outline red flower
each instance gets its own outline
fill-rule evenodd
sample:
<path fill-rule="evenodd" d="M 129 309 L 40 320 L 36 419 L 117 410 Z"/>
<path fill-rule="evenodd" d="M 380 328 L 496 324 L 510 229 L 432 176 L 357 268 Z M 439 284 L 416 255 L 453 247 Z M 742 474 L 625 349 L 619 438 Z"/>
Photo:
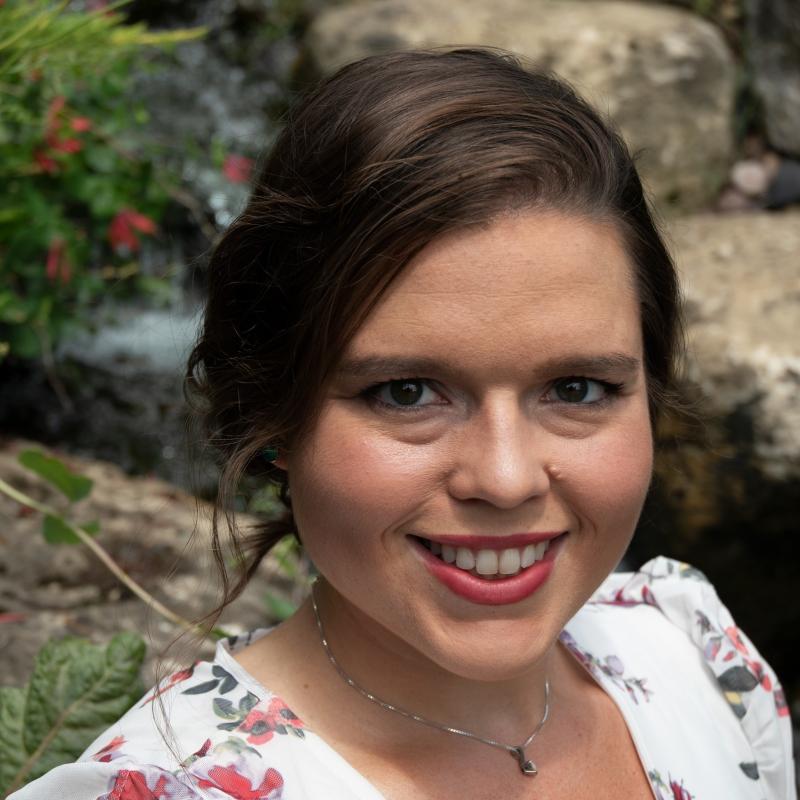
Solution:
<path fill-rule="evenodd" d="M 88 131 L 92 126 L 92 121 L 86 117 L 79 116 L 71 119 L 70 124 L 73 131 L 80 132 Z"/>
<path fill-rule="evenodd" d="M 69 262 L 65 252 L 65 244 L 63 239 L 59 237 L 53 239 L 48 250 L 46 266 L 46 276 L 52 283 L 60 279 L 63 284 L 69 283 L 71 275 L 71 271 Z"/>
<path fill-rule="evenodd" d="M 4 613 L 0 613 L 0 624 L 21 622 L 25 620 L 27 615 L 25 613 L 17 612 L 8 612 Z"/>
<path fill-rule="evenodd" d="M 61 140 L 57 139 L 51 142 L 51 148 L 59 152 L 70 153 L 70 154 L 79 152 L 83 146 L 82 142 L 75 138 L 69 138 Z"/>
<path fill-rule="evenodd" d="M 273 791 L 283 786 L 282 776 L 273 768 L 268 769 L 261 783 L 258 787 L 253 788 L 248 778 L 239 774 L 231 767 L 214 766 L 207 772 L 210 780 L 202 779 L 198 782 L 201 788 L 217 788 L 237 800 L 267 800 Z"/>
<path fill-rule="evenodd" d="M 138 771 L 120 770 L 115 779 L 115 783 L 108 795 L 108 800 L 158 800 L 166 797 L 166 777 L 162 775 L 153 789 L 149 788 L 144 774 Z"/>
<path fill-rule="evenodd" d="M 225 159 L 222 169 L 223 173 L 231 182 L 238 183 L 246 183 L 250 180 L 254 163 L 253 160 L 247 157 L 233 154 L 229 154 Z"/>
<path fill-rule="evenodd" d="M 46 128 L 48 133 L 52 131 L 56 125 L 57 119 L 65 107 L 66 99 L 63 95 L 57 95 L 51 102 L 46 113 Z"/>
<path fill-rule="evenodd" d="M 137 231 L 146 235 L 153 235 L 157 229 L 156 223 L 148 217 L 132 209 L 123 209 L 114 217 L 109 226 L 108 233 L 109 240 L 115 249 L 124 248 L 132 252 L 138 251 L 140 245 Z"/>
<path fill-rule="evenodd" d="M 41 150 L 37 150 L 34 154 L 34 159 L 41 169 L 41 171 L 50 174 L 54 174 L 58 172 L 59 168 L 58 163 L 53 159 L 47 155 L 45 151 Z"/>

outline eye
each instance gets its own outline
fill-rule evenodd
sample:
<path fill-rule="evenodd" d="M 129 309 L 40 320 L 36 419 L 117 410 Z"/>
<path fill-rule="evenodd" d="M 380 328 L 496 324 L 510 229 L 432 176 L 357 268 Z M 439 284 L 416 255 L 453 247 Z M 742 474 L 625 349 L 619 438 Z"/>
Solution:
<path fill-rule="evenodd" d="M 623 384 L 618 384 L 581 377 L 569 377 L 556 381 L 550 391 L 555 394 L 557 400 L 564 403 L 575 405 L 589 405 L 598 404 L 610 399 L 621 390 Z"/>
<path fill-rule="evenodd" d="M 400 409 L 409 409 L 441 404 L 441 396 L 430 387 L 427 381 L 420 379 L 411 378 L 393 380 L 381 383 L 372 387 L 365 392 L 369 398 L 381 405 L 391 408 Z"/>

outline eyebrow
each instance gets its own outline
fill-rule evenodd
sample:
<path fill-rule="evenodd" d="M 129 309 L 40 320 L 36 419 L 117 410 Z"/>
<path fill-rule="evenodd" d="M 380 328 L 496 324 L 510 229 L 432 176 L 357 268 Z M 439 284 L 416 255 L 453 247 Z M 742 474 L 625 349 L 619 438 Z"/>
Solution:
<path fill-rule="evenodd" d="M 422 377 L 433 374 L 455 374 L 462 371 L 453 362 L 425 357 L 401 357 L 363 356 L 344 359 L 336 370 L 336 374 L 342 377 L 354 377 L 361 378 L 394 376 L 403 377 Z M 535 366 L 535 372 L 568 376 L 594 375 L 611 373 L 623 376 L 632 376 L 639 372 L 642 365 L 641 359 L 628 354 L 617 352 L 591 356 L 582 355 L 547 359 Z"/>

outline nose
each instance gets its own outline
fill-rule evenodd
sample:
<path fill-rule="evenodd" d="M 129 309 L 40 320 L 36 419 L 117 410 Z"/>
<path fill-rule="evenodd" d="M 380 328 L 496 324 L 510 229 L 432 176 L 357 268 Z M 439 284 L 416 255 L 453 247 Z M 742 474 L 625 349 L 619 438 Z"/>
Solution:
<path fill-rule="evenodd" d="M 459 500 L 480 500 L 502 509 L 514 508 L 532 499 L 546 495 L 550 488 L 549 459 L 546 450 L 546 434 L 520 409 L 516 399 L 510 397 L 483 406 L 469 422 L 465 424 L 455 444 L 449 486 L 450 495 Z"/>

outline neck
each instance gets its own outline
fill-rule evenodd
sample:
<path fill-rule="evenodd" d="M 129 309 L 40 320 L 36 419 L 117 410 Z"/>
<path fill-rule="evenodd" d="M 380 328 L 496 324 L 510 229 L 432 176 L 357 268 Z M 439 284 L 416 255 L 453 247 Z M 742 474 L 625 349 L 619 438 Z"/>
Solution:
<path fill-rule="evenodd" d="M 441 726 L 456 728 L 510 745 L 516 745 L 526 740 L 542 720 L 546 712 L 545 685 L 556 647 L 551 647 L 532 663 L 527 664 L 514 675 L 500 680 L 486 680 L 455 674 L 416 650 L 355 608 L 325 582 L 321 581 L 316 585 L 317 615 L 311 599 L 301 614 L 316 627 L 319 618 L 328 648 L 323 646 L 319 629 L 314 632 L 330 663 L 329 676 L 359 709 L 359 713 L 369 713 L 388 726 L 418 737 L 420 725 L 385 707 L 389 704 Z M 347 684 L 348 679 L 380 701 L 370 700 Z"/>

